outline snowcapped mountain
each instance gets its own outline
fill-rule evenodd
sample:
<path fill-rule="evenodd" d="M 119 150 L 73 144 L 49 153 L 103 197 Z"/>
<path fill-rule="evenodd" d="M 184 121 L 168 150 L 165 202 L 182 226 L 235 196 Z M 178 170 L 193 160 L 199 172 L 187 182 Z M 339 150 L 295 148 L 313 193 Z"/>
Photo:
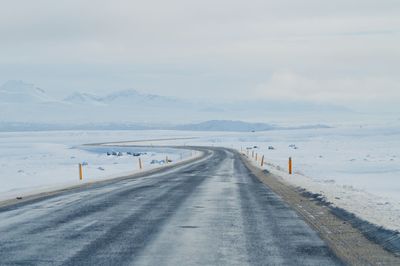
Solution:
<path fill-rule="evenodd" d="M 0 87 L 0 102 L 3 103 L 42 103 L 56 101 L 52 97 L 48 96 L 44 90 L 34 86 L 33 84 L 25 83 L 22 81 L 12 80 L 7 82 Z"/>
<path fill-rule="evenodd" d="M 340 107 L 332 106 L 321 106 L 310 103 L 293 103 L 270 101 L 262 101 L 226 103 L 197 102 L 151 94 L 147 94 L 134 90 L 123 90 L 104 95 L 76 92 L 63 99 L 58 99 L 48 95 L 45 91 L 31 84 L 20 81 L 9 81 L 0 87 L 0 123 L 21 123 L 30 125 L 38 123 L 48 125 L 54 124 L 63 125 L 78 125 L 89 124 L 94 125 L 115 124 L 132 126 L 132 124 L 164 124 L 175 125 L 190 124 L 186 129 L 199 130 L 219 130 L 236 128 L 245 131 L 253 129 L 258 130 L 268 130 L 269 124 L 244 124 L 231 120 L 254 121 L 266 121 L 279 122 L 296 119 L 306 124 L 313 123 L 324 123 L 329 116 L 342 117 L 348 116 L 350 111 Z M 202 124 L 192 124 L 192 122 L 210 121 Z M 312 118 L 312 121 L 304 121 L 304 116 L 308 119 Z"/>
<path fill-rule="evenodd" d="M 127 90 L 123 90 L 112 93 L 104 96 L 100 96 L 86 93 L 82 93 L 76 92 L 65 98 L 64 97 L 64 101 L 70 103 L 75 103 L 79 104 L 84 103 L 89 104 L 87 103 L 106 105 L 130 105 L 135 104 L 157 106 L 161 106 L 175 104 L 184 104 L 184 103 L 176 99 L 150 94 L 144 94 L 132 89 Z"/>
<path fill-rule="evenodd" d="M 76 92 L 62 99 L 54 98 L 48 95 L 45 91 L 30 84 L 19 81 L 9 81 L 0 87 L 0 121 L 12 125 L 12 123 L 43 124 L 88 124 L 92 123 L 96 124 L 113 123 L 124 124 L 141 123 L 162 123 L 166 121 L 176 121 L 175 124 L 190 118 L 199 119 L 196 115 L 198 111 L 196 107 L 189 102 L 177 99 L 150 94 L 144 94 L 134 90 L 126 90 L 118 91 L 105 95 L 99 95 L 87 93 Z"/>

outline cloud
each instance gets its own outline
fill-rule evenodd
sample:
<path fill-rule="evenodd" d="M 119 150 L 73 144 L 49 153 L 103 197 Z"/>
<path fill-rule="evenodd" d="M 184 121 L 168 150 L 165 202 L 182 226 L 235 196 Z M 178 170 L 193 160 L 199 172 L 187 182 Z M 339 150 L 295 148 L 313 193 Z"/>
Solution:
<path fill-rule="evenodd" d="M 387 77 L 339 78 L 334 79 L 328 78 L 313 78 L 287 71 L 274 72 L 269 80 L 256 86 L 255 92 L 259 97 L 271 99 L 312 101 L 319 102 L 325 102 L 348 105 L 353 103 L 357 104 L 364 103 L 380 103 L 398 101 L 400 100 L 400 80 Z"/>
<path fill-rule="evenodd" d="M 22 79 L 58 93 L 66 94 L 66 90 L 107 91 L 134 87 L 140 90 L 174 96 L 233 99 L 256 98 L 261 96 L 312 100 L 317 101 L 339 101 L 351 105 L 351 101 L 366 102 L 372 99 L 395 99 L 397 95 L 400 57 L 398 45 L 400 41 L 400 1 L 382 0 L 377 4 L 376 0 L 339 0 L 330 2 L 318 0 L 289 0 L 275 1 L 271 0 L 169 1 L 154 0 L 144 1 L 121 0 L 109 1 L 104 0 L 90 1 L 73 0 L 65 1 L 41 0 L 5 0 L 0 11 L 0 84 L 10 79 Z"/>

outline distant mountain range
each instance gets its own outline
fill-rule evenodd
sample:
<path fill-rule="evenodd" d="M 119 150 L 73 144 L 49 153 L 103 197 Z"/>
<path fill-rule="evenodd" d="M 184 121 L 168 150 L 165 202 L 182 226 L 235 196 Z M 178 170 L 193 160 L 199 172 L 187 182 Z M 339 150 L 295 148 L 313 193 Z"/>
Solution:
<path fill-rule="evenodd" d="M 211 120 L 195 124 L 191 124 L 181 125 L 173 127 L 173 129 L 177 130 L 198 131 L 225 131 L 248 132 L 262 131 L 279 130 L 307 129 L 330 128 L 330 126 L 320 124 L 310 125 L 306 125 L 294 127 L 286 127 L 264 123 L 252 123 L 240 121 L 222 120 Z"/>
<path fill-rule="evenodd" d="M 104 96 L 100 96 L 92 94 L 75 92 L 62 100 L 67 103 L 78 104 L 85 104 L 108 105 L 125 105 L 140 104 L 155 105 L 159 104 L 163 105 L 168 104 L 179 104 L 178 100 L 166 97 L 156 95 L 148 94 L 142 94 L 135 90 L 131 89 L 132 90 L 124 90 L 112 93 Z"/>
<path fill-rule="evenodd" d="M 215 103 L 186 100 L 151 94 L 145 94 L 132 89 L 118 91 L 105 95 L 76 92 L 62 99 L 50 95 L 44 90 L 34 85 L 20 81 L 8 81 L 0 87 L 0 128 L 48 128 L 52 128 L 56 125 L 60 128 L 104 128 L 108 125 L 118 126 L 122 129 L 127 128 L 154 128 L 154 125 L 168 125 L 162 127 L 190 130 L 236 130 L 240 131 L 257 130 L 271 130 L 271 125 L 259 123 L 245 123 L 237 120 L 278 121 L 282 118 L 311 116 L 315 115 L 324 116 L 340 114 L 344 115 L 352 113 L 344 107 L 329 105 L 322 105 L 300 102 L 253 101 L 229 103 Z M 203 123 L 193 123 L 197 121 L 208 121 Z"/>

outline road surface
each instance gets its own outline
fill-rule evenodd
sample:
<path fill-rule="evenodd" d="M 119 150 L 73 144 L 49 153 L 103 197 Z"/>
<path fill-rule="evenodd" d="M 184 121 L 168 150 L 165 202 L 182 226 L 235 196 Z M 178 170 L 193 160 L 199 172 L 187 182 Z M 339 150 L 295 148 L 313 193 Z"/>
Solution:
<path fill-rule="evenodd" d="M 88 188 L 76 189 L 57 195 L 17 205 L 0 208 L 0 265 L 6 265 L 218 265 L 340 265 L 340 262 L 316 233 L 274 193 L 264 185 L 246 168 L 239 155 L 226 149 L 210 148 L 208 156 L 200 161 L 148 176 L 94 185 Z"/>

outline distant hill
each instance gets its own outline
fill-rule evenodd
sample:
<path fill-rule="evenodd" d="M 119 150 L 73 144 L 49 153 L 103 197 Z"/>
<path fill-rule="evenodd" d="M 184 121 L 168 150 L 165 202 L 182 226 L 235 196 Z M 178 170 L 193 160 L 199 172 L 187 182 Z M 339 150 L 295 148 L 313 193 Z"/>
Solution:
<path fill-rule="evenodd" d="M 262 123 L 250 123 L 241 121 L 219 120 L 212 120 L 194 124 L 185 124 L 176 126 L 153 124 L 127 123 L 89 123 L 83 124 L 37 123 L 4 122 L 0 122 L 0 132 L 5 131 L 40 131 L 63 130 L 171 130 L 194 131 L 210 131 L 233 132 L 255 132 L 259 131 L 282 130 L 330 128 L 330 126 L 317 124 L 318 125 L 306 125 L 295 127 L 284 127 Z"/>
<path fill-rule="evenodd" d="M 195 124 L 189 124 L 172 127 L 177 130 L 200 131 L 227 131 L 246 132 L 259 131 L 282 130 L 305 129 L 330 128 L 330 126 L 318 124 L 314 125 L 306 125 L 294 127 L 284 127 L 263 123 L 252 123 L 240 121 L 224 120 L 210 120 L 212 121 L 207 121 Z"/>
<path fill-rule="evenodd" d="M 255 131 L 267 131 L 276 128 L 272 125 L 263 123 L 249 123 L 241 121 L 221 120 L 212 120 L 210 121 L 206 121 L 201 123 L 193 124 L 182 125 L 174 127 L 174 129 L 180 130 L 203 131 L 240 131 L 244 132 Z"/>
<path fill-rule="evenodd" d="M 45 91 L 39 88 L 34 86 L 33 84 L 25 83 L 21 81 L 11 80 L 0 86 L 0 103 L 12 104 L 23 103 L 42 103 L 56 101 L 48 95 L 47 95 Z"/>

